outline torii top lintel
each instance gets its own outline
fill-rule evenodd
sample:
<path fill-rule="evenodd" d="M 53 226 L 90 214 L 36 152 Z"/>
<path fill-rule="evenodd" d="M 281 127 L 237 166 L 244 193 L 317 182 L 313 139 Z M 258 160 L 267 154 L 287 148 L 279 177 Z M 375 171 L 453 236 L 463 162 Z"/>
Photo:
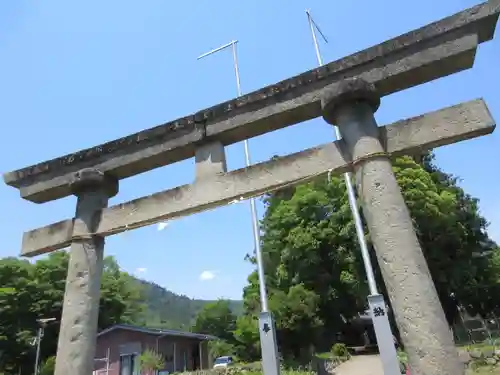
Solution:
<path fill-rule="evenodd" d="M 446 18 L 341 59 L 237 98 L 173 121 L 103 144 L 5 174 L 4 179 L 7 184 L 19 189 L 23 198 L 38 203 L 46 202 L 70 195 L 69 183 L 72 173 L 86 167 L 96 167 L 121 179 L 194 156 L 195 150 L 202 143 L 218 140 L 227 145 L 320 116 L 320 96 L 325 87 L 347 77 L 360 76 L 376 85 L 378 92 L 383 96 L 472 67 L 478 44 L 492 39 L 500 10 L 500 0 L 491 0 Z"/>

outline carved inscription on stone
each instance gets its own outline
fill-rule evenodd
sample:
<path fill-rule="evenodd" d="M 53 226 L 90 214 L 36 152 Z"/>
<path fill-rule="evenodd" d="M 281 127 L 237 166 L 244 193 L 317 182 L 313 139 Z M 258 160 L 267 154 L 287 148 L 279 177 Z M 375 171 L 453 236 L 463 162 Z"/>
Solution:
<path fill-rule="evenodd" d="M 59 169 L 81 163 L 91 164 L 93 160 L 118 151 L 125 154 L 150 144 L 160 144 L 170 137 L 174 139 L 194 131 L 196 124 L 210 125 L 246 111 L 263 108 L 271 102 L 275 103 L 294 98 L 306 92 L 314 90 L 340 79 L 356 76 L 371 69 L 382 61 L 394 60 L 428 45 L 430 40 L 441 43 L 449 41 L 450 35 L 473 31 L 478 33 L 480 43 L 492 39 L 500 8 L 500 4 L 496 0 L 486 2 L 441 20 L 328 64 L 237 98 L 165 124 L 92 148 L 81 151 L 9 173 L 5 183 L 18 187 L 30 183 L 36 176 L 52 173 Z"/>
<path fill-rule="evenodd" d="M 193 130 L 196 123 L 207 123 L 211 121 L 228 115 L 232 112 L 243 111 L 253 104 L 265 105 L 261 102 L 271 99 L 275 101 L 286 100 L 288 94 L 299 87 L 312 84 L 327 77 L 330 70 L 328 65 L 315 69 L 235 99 L 220 104 L 193 114 L 120 139 L 97 146 L 29 167 L 17 171 L 17 180 L 23 180 L 28 179 L 32 176 L 48 173 L 61 167 L 65 167 L 77 163 L 86 162 L 117 151 L 131 148 L 148 143 L 159 143 L 170 137 L 180 136 L 179 132 L 186 133 Z"/>

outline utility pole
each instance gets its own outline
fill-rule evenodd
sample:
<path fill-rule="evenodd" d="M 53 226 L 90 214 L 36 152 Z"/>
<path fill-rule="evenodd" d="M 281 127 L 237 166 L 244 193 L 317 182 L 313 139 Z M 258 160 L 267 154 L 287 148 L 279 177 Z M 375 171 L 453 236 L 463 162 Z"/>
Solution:
<path fill-rule="evenodd" d="M 265 282 L 265 277 L 260 240 L 260 233 L 255 198 L 250 198 L 250 206 L 255 250 L 259 283 L 261 306 L 261 312 L 259 316 L 259 329 L 262 357 L 263 371 L 265 375 L 279 375 L 279 361 L 274 320 L 272 315 L 268 308 L 268 300 Z M 238 62 L 237 51 L 236 47 L 238 42 L 236 39 L 226 44 L 210 51 L 199 56 L 198 60 L 225 49 L 231 47 L 232 51 L 234 71 L 235 71 L 236 86 L 238 98 L 242 95 Z M 246 165 L 248 168 L 251 164 L 251 160 L 249 145 L 247 139 L 243 141 Z"/>
<path fill-rule="evenodd" d="M 39 367 L 40 353 L 41 345 L 41 341 L 43 337 L 44 333 L 44 331 L 49 322 L 53 322 L 57 319 L 55 318 L 39 318 L 41 319 L 37 319 L 39 326 L 37 334 L 36 343 L 37 343 L 36 356 L 35 362 L 34 375 L 38 375 Z"/>
<path fill-rule="evenodd" d="M 352 173 L 346 172 L 344 176 L 350 208 L 354 219 L 357 237 L 360 247 L 370 292 L 368 299 L 368 303 L 376 337 L 385 375 L 396 375 L 400 374 L 399 362 L 391 329 L 388 317 L 387 310 L 383 295 L 379 294 L 374 275 L 373 267 L 371 262 L 370 255 L 366 241 L 360 213 L 358 209 L 356 195 L 352 183 Z M 323 63 L 316 34 L 316 29 L 327 44 L 328 41 L 312 17 L 310 11 L 306 9 L 306 13 L 315 50 L 318 66 L 321 67 Z M 340 131 L 337 126 L 334 126 L 335 134 L 337 140 L 341 139 Z"/>

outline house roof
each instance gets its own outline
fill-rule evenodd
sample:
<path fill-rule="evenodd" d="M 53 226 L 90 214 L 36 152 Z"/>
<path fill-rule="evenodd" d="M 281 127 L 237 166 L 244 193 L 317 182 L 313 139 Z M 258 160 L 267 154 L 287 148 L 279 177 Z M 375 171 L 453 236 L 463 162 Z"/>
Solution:
<path fill-rule="evenodd" d="M 168 336 L 183 337 L 201 340 L 213 340 L 218 339 L 217 337 L 210 335 L 188 332 L 164 329 L 147 328 L 129 325 L 123 324 L 118 324 L 120 325 L 115 325 L 103 330 L 96 335 L 99 337 L 113 331 L 118 330 L 125 330 L 158 336 Z"/>

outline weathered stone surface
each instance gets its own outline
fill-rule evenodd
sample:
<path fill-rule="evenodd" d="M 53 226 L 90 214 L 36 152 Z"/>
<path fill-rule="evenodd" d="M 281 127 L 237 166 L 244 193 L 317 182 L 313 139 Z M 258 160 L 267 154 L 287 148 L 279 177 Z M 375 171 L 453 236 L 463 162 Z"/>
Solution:
<path fill-rule="evenodd" d="M 348 102 L 343 102 L 337 107 L 324 103 L 326 108 L 334 108 L 334 114 L 325 114 L 326 118 L 335 120 L 354 164 L 357 189 L 372 242 L 387 290 L 405 349 L 407 353 L 412 374 L 419 375 L 457 375 L 464 374 L 464 368 L 461 363 L 428 267 L 413 226 L 413 222 L 392 169 L 392 164 L 379 137 L 379 129 L 373 115 L 373 104 L 368 100 Z M 366 90 L 367 85 L 362 82 L 347 82 L 344 87 L 352 87 L 359 93 L 360 87 L 373 94 L 373 90 Z"/>
<path fill-rule="evenodd" d="M 55 368 L 55 375 L 65 375 L 69 374 L 82 375 L 91 374 L 93 369 L 97 330 L 101 277 L 103 266 L 104 238 L 93 234 L 100 223 L 100 215 L 103 208 L 107 207 L 109 197 L 118 191 L 117 181 L 96 170 L 86 169 L 75 174 L 72 189 L 78 198 L 73 230 L 65 292 Z"/>
<path fill-rule="evenodd" d="M 492 366 L 497 364 L 497 360 L 495 358 L 491 357 L 490 358 L 486 358 L 486 364 Z"/>
<path fill-rule="evenodd" d="M 434 47 L 403 59 L 395 63 L 371 70 L 359 76 L 377 81 L 377 86 L 384 90 L 384 85 L 392 86 L 401 84 L 398 77 L 403 77 L 410 86 L 421 83 L 420 78 L 425 77 L 426 81 L 431 75 L 435 78 L 471 67 L 474 59 L 478 36 L 472 35 L 448 43 L 443 46 Z M 323 90 L 322 88 L 315 91 L 309 92 L 293 99 L 275 104 L 253 112 L 244 113 L 213 124 L 206 129 L 206 135 L 219 140 L 225 144 L 229 144 L 303 121 L 311 119 L 319 115 L 319 105 L 316 105 Z M 136 174 L 167 164 L 165 161 L 182 154 L 171 148 L 167 149 L 160 144 L 135 153 L 109 159 L 103 163 L 94 166 L 119 178 L 123 178 Z M 51 179 L 47 175 L 39 181 L 21 187 L 20 191 L 23 198 L 39 203 L 59 198 L 69 194 L 67 187 L 68 174 L 62 174 L 65 170 L 58 170 Z M 433 65 L 435 61 L 439 61 L 439 65 Z M 450 71 L 451 67 L 457 70 Z M 180 160 L 187 158 L 183 156 Z"/>
<path fill-rule="evenodd" d="M 332 170 L 339 174 L 350 169 L 348 156 L 343 156 L 341 141 L 324 145 L 246 168 L 220 175 L 208 181 L 201 180 L 189 185 L 179 187 L 105 209 L 97 232 L 104 236 L 116 234 L 131 228 L 148 225 L 158 221 L 177 217 L 214 208 L 228 203 L 236 199 L 255 196 L 288 184 L 301 182 Z M 405 154 L 419 153 L 424 150 L 490 133 L 494 130 L 494 122 L 483 100 L 476 100 L 401 121 L 379 129 L 385 149 L 394 156 Z M 64 248 L 70 244 L 73 223 L 71 219 L 27 232 L 23 235 L 22 256 L 32 256 Z"/>
<path fill-rule="evenodd" d="M 22 256 L 35 256 L 65 248 L 70 246 L 73 233 L 74 223 L 74 219 L 70 219 L 68 220 L 64 220 L 33 230 L 24 233 L 22 240 L 21 253 Z"/>
<path fill-rule="evenodd" d="M 313 357 L 312 361 L 312 365 L 313 365 L 315 370 L 318 375 L 336 375 L 336 371 L 335 370 L 337 366 L 341 363 L 346 361 L 349 358 L 346 358 L 342 360 L 337 358 L 331 359 L 327 359 L 315 357 Z"/>
<path fill-rule="evenodd" d="M 70 194 L 67 188 L 68 174 L 84 167 L 93 166 L 120 179 L 193 156 L 195 151 L 194 142 L 203 141 L 205 136 L 214 137 L 226 145 L 316 117 L 320 115 L 319 99 L 323 87 L 346 77 L 360 76 L 375 84 L 380 94 L 385 95 L 472 67 L 476 44 L 492 38 L 500 8 L 499 0 L 484 3 L 447 18 L 342 59 L 241 97 L 160 126 L 92 148 L 6 174 L 4 178 L 6 183 L 21 189 L 21 197 L 39 203 L 60 198 Z"/>
<path fill-rule="evenodd" d="M 464 350 L 459 350 L 458 353 L 460 361 L 465 365 L 468 365 L 472 359 L 471 356 L 468 351 Z"/>
<path fill-rule="evenodd" d="M 70 187 L 73 193 L 78 196 L 90 192 L 94 192 L 96 191 L 104 193 L 109 198 L 114 197 L 118 192 L 118 180 L 94 168 L 86 168 L 74 173 L 72 182 L 70 183 Z"/>
<path fill-rule="evenodd" d="M 469 353 L 471 357 L 471 358 L 478 359 L 483 357 L 483 353 L 480 350 L 474 349 L 469 352 Z"/>
<path fill-rule="evenodd" d="M 493 357 L 495 355 L 494 348 L 495 347 L 487 347 L 482 349 L 483 356 L 487 358 Z"/>
<path fill-rule="evenodd" d="M 211 177 L 218 174 L 227 172 L 227 167 L 224 144 L 216 141 L 199 147 L 196 151 L 195 155 L 196 175 L 196 179 Z"/>
<path fill-rule="evenodd" d="M 366 101 L 370 106 L 374 114 L 377 111 L 380 105 L 380 96 L 374 84 L 363 79 L 349 78 L 331 85 L 327 87 L 321 100 L 321 105 L 323 109 L 323 117 L 325 121 L 331 124 L 335 124 L 335 113 L 337 108 L 343 105 L 348 105 L 358 101 Z"/>
<path fill-rule="evenodd" d="M 194 155 L 199 142 L 203 140 L 205 131 L 197 124 L 180 129 L 174 134 L 170 128 L 165 128 L 163 133 L 154 128 L 155 132 L 147 136 L 140 133 L 98 146 L 43 163 L 37 165 L 33 167 L 35 171 L 46 171 L 42 173 L 28 173 L 25 178 L 12 184 L 7 181 L 12 173 L 4 174 L 4 180 L 10 185 L 20 187 L 22 197 L 37 203 L 41 203 L 67 196 L 71 194 L 70 184 L 74 173 L 83 168 L 92 167 L 120 179 L 135 175 L 145 171 L 186 159 Z M 137 139 L 137 143 L 127 143 L 132 139 Z M 87 158 L 87 154 L 96 156 Z M 118 145 L 125 145 L 122 149 Z M 82 162 L 76 162 L 80 158 Z"/>

